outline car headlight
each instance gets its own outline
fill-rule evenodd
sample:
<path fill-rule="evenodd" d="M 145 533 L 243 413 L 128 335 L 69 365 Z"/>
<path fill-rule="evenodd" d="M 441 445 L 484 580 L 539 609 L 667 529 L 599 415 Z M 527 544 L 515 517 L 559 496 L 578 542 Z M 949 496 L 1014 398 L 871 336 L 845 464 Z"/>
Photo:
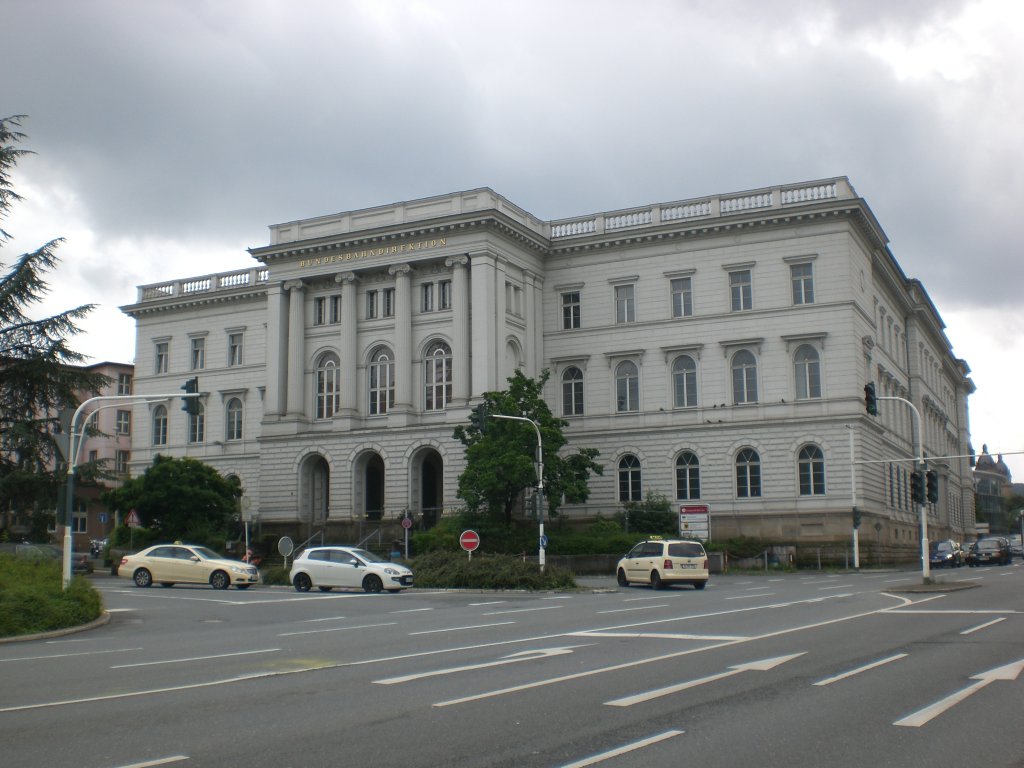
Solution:
<path fill-rule="evenodd" d="M 230 570 L 235 573 L 242 574 L 248 573 L 248 568 L 244 567 L 236 566 L 230 566 Z"/>
<path fill-rule="evenodd" d="M 400 571 L 390 567 L 384 567 L 384 573 L 388 575 L 393 576 L 400 575 Z"/>

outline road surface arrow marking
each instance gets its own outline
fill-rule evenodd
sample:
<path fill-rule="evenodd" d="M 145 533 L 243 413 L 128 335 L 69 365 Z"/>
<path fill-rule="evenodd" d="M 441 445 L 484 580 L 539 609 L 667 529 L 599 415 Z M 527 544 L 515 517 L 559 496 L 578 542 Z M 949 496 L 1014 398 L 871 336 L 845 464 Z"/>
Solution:
<path fill-rule="evenodd" d="M 730 677 L 748 671 L 767 671 L 805 654 L 804 652 L 766 659 L 732 666 L 726 671 L 702 678 L 622 698 L 606 702 L 605 704 L 611 706 L 625 707 L 644 702 Z"/>
<path fill-rule="evenodd" d="M 977 682 L 929 706 L 911 714 L 895 722 L 894 725 L 908 727 L 920 727 L 985 687 L 991 683 L 998 681 L 1013 681 L 1017 679 L 1024 667 L 1024 658 L 1015 662 L 980 673 L 970 678 Z"/>
<path fill-rule="evenodd" d="M 436 670 L 372 681 L 377 684 L 389 685 L 407 682 L 424 678 L 477 670 L 506 665 L 526 661 L 536 660 L 573 653 L 571 649 L 584 646 L 569 646 L 517 652 L 496 661 Z"/>

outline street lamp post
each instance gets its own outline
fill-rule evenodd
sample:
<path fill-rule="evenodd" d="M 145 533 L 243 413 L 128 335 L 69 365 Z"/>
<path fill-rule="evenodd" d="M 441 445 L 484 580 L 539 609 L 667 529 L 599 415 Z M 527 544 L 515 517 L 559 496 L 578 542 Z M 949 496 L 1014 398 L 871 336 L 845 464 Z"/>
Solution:
<path fill-rule="evenodd" d="M 524 416 L 512 416 L 497 414 L 491 414 L 492 418 L 526 422 L 532 424 L 537 437 L 537 448 L 536 457 L 538 480 L 537 490 L 538 496 L 537 510 L 539 526 L 538 551 L 538 560 L 540 571 L 543 572 L 545 567 L 545 553 L 543 507 L 544 482 L 543 465 L 543 451 L 541 434 L 538 423 Z"/>

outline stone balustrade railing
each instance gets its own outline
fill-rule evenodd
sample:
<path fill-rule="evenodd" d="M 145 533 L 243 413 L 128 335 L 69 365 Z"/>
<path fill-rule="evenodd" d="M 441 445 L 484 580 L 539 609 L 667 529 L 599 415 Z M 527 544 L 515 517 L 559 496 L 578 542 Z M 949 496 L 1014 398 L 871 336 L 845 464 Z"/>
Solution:
<path fill-rule="evenodd" d="M 251 269 L 234 271 L 226 273 L 181 279 L 157 284 L 138 286 L 138 302 L 144 302 L 172 298 L 181 298 L 206 293 L 231 290 L 268 282 L 269 270 L 265 267 L 257 267 Z"/>

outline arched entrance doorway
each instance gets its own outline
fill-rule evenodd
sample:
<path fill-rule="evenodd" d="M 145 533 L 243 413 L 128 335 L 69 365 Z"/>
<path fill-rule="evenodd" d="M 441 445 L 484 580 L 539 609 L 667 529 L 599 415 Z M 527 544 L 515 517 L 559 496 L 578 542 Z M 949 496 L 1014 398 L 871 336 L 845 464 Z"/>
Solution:
<path fill-rule="evenodd" d="M 416 484 L 413 496 L 415 505 L 422 516 L 424 527 L 429 528 L 436 524 L 441 514 L 444 496 L 443 475 L 443 459 L 437 451 L 431 448 L 425 448 L 416 454 L 413 461 L 413 477 Z"/>
<path fill-rule="evenodd" d="M 328 462 L 318 454 L 313 454 L 304 459 L 300 468 L 300 480 L 298 517 L 305 537 L 310 537 L 318 530 L 322 530 L 329 515 L 329 486 L 330 472 Z"/>
<path fill-rule="evenodd" d="M 366 518 L 370 520 L 381 520 L 385 507 L 385 466 L 383 460 L 378 454 L 374 453 L 367 458 L 364 469 L 364 508 Z"/>

